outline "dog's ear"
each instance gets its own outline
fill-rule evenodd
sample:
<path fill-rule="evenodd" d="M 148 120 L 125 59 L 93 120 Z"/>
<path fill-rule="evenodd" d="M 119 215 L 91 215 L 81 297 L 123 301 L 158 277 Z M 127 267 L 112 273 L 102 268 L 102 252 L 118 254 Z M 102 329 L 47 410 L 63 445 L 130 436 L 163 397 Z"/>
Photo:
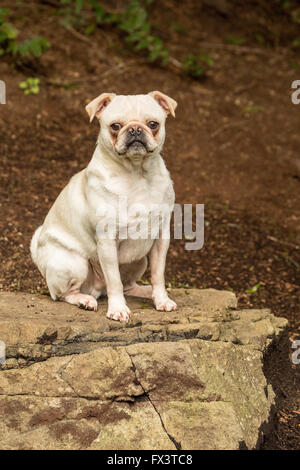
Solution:
<path fill-rule="evenodd" d="M 95 116 L 99 117 L 101 113 L 105 108 L 112 100 L 116 95 L 117 94 L 111 93 L 103 93 L 89 103 L 85 108 L 90 118 L 91 123 Z"/>
<path fill-rule="evenodd" d="M 177 102 L 173 99 L 170 97 L 159 91 L 153 91 L 148 94 L 151 96 L 157 101 L 159 105 L 163 108 L 167 115 L 170 114 L 174 117 L 175 117 L 175 111 L 177 106 Z"/>

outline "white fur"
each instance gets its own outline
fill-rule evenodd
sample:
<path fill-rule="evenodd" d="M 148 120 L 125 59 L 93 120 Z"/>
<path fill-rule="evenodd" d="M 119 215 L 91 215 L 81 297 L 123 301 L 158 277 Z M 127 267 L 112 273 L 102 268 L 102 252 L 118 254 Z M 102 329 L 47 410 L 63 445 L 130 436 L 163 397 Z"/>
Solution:
<path fill-rule="evenodd" d="M 169 240 L 163 240 L 161 236 L 157 239 L 118 239 L 120 225 L 117 226 L 117 235 L 114 240 L 100 239 L 97 235 L 97 225 L 109 222 L 110 216 L 100 211 L 108 206 L 114 207 L 117 212 L 120 197 L 127 197 L 129 211 L 137 203 L 142 204 L 150 213 L 152 204 L 168 204 L 171 212 L 174 202 L 174 192 L 170 177 L 160 153 L 165 139 L 165 119 L 167 114 L 166 107 L 170 106 L 173 115 L 176 107 L 175 101 L 159 92 L 154 92 L 159 94 L 159 101 L 156 95 L 118 96 L 103 93 L 86 107 L 91 119 L 96 115 L 100 123 L 100 132 L 95 151 L 88 167 L 72 177 L 51 208 L 42 226 L 37 229 L 31 241 L 31 252 L 33 260 L 46 280 L 52 299 L 66 301 L 88 309 L 97 310 L 97 298 L 106 291 L 109 299 L 107 317 L 127 322 L 131 313 L 125 302 L 124 294 L 152 297 L 157 310 L 171 310 L 176 308 L 176 304 L 168 298 L 164 282 L 165 263 Z M 138 154 L 125 149 L 126 130 L 134 123 L 141 125 L 147 136 L 148 151 L 143 150 Z M 152 287 L 137 286 L 135 281 L 141 278 L 146 268 L 148 254 L 150 259 Z M 115 143 L 110 133 L 111 122 L 120 122 L 124 124 Z M 146 124 L 150 119 L 160 123 L 159 132 L 154 137 Z M 136 224 L 136 215 L 132 214 L 128 220 L 128 226 Z M 163 108 L 160 101 L 165 99 Z M 160 231 L 159 224 L 156 231 Z"/>

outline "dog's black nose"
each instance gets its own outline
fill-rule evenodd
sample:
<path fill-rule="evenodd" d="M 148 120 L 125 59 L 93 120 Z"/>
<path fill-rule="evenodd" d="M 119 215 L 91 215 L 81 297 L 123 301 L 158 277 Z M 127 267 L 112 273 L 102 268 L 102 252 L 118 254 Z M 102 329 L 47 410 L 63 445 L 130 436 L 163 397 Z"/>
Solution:
<path fill-rule="evenodd" d="M 136 125 L 137 126 L 131 126 L 128 131 L 131 135 L 135 137 L 140 136 L 142 132 L 142 128 L 140 126 Z"/>

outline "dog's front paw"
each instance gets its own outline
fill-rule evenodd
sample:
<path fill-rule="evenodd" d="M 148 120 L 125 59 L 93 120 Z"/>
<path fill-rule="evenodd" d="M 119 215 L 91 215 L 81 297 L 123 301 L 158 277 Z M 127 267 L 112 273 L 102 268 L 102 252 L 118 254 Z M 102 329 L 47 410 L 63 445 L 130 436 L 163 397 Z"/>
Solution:
<path fill-rule="evenodd" d="M 177 304 L 173 301 L 167 297 L 168 298 L 161 299 L 157 299 L 159 300 L 154 299 L 155 306 L 156 310 L 161 311 L 173 311 L 177 309 Z"/>
<path fill-rule="evenodd" d="M 112 307 L 108 307 L 107 318 L 118 321 L 127 323 L 129 320 L 131 316 L 131 312 L 129 308 L 124 304 L 118 307 L 116 306 Z"/>

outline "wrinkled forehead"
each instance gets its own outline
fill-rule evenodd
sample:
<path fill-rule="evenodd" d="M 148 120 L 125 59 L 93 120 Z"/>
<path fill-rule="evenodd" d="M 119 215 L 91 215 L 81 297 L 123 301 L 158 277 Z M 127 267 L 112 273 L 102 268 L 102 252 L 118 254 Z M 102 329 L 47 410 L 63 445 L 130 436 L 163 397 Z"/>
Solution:
<path fill-rule="evenodd" d="M 142 121 L 149 119 L 156 119 L 159 121 L 163 121 L 166 116 L 164 111 L 154 98 L 149 95 L 117 95 L 111 102 L 103 112 L 102 115 L 103 120 L 112 122 L 113 121 L 120 121 L 127 122 L 135 120 Z"/>

